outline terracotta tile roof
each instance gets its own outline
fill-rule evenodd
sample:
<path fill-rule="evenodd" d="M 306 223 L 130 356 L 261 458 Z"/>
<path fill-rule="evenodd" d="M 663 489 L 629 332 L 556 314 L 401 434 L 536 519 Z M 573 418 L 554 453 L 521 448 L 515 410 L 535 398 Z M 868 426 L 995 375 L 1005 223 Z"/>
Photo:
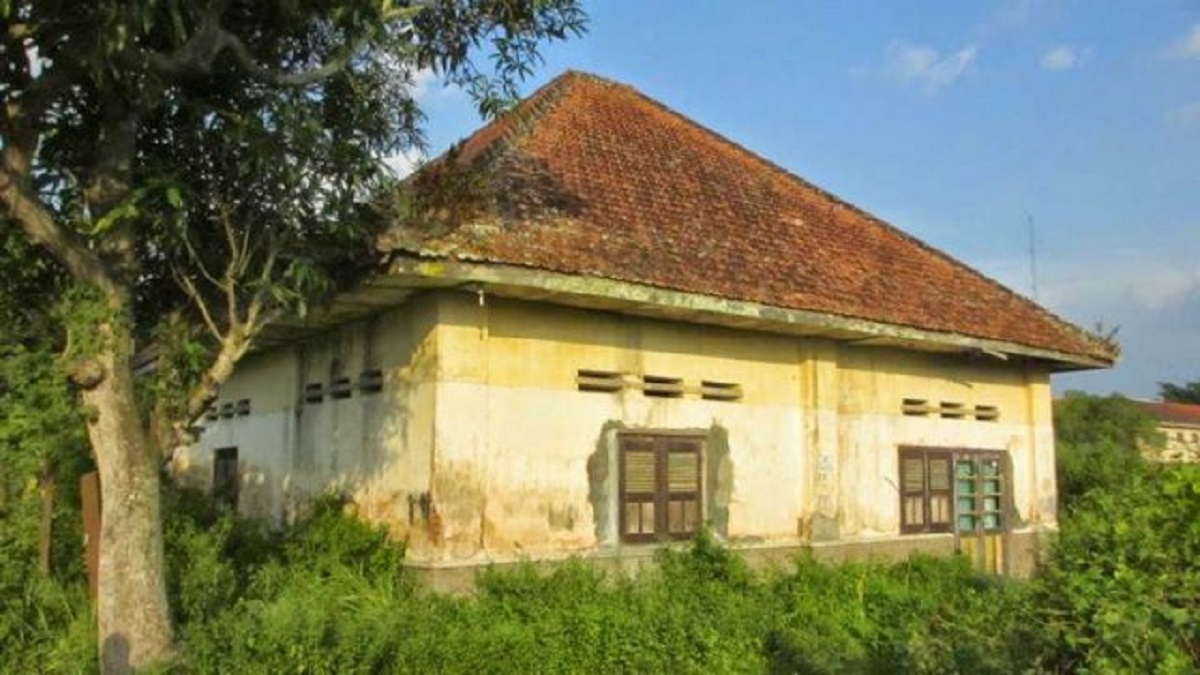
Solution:
<path fill-rule="evenodd" d="M 500 263 L 576 275 L 586 275 L 732 299 L 1014 343 L 1111 363 L 1116 354 L 1102 342 L 946 255 L 625 86 L 583 73 L 567 72 L 530 96 L 512 113 L 484 127 L 412 179 L 418 195 L 435 195 L 422 202 L 425 216 L 394 227 L 381 241 L 383 249 L 427 257 Z"/>
<path fill-rule="evenodd" d="M 1200 426 L 1200 405 L 1178 403 L 1147 401 L 1134 401 L 1143 411 L 1161 423 L 1196 426 Z"/>

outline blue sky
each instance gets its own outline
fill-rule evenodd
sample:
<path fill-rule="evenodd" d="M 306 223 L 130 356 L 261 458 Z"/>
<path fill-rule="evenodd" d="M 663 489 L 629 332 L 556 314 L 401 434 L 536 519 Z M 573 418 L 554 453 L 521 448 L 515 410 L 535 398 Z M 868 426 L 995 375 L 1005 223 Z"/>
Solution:
<path fill-rule="evenodd" d="M 612 0 L 584 3 L 591 19 L 586 36 L 549 47 L 526 92 L 570 67 L 622 81 L 1027 295 L 1032 295 L 1028 220 L 1035 226 L 1038 302 L 1080 325 L 1116 327 L 1125 354 L 1114 370 L 1057 376 L 1054 387 L 1153 398 L 1159 381 L 1200 380 L 1200 3 L 1193 0 L 1083 1 L 1041 0 L 866 2 Z M 419 96 L 427 111 L 429 148 L 434 155 L 481 124 L 467 96 L 422 76 Z"/>

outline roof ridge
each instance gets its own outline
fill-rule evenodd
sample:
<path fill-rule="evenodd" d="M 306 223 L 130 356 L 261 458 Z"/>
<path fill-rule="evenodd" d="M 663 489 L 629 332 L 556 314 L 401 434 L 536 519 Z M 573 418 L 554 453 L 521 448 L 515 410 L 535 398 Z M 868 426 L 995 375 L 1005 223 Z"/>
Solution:
<path fill-rule="evenodd" d="M 898 227 L 825 189 L 753 151 L 699 122 L 686 116 L 628 84 L 617 82 L 598 76 L 589 75 L 596 80 L 628 90 L 643 100 L 676 118 L 699 129 L 734 152 L 763 165 L 781 178 L 794 182 L 828 200 L 861 216 L 925 250 L 954 265 L 965 269 L 981 278 L 995 288 L 1060 324 L 1061 328 L 1081 335 L 1086 341 L 1107 351 L 1111 348 L 1104 344 L 1102 338 L 1073 324 L 1029 298 L 1019 293 L 962 261 L 912 235 Z M 588 75 L 577 71 L 566 71 L 564 75 L 570 73 Z"/>
<path fill-rule="evenodd" d="M 550 80 L 519 101 L 511 110 L 507 111 L 473 133 L 457 142 L 452 147 L 465 147 L 474 139 L 484 136 L 498 125 L 505 126 L 497 137 L 487 142 L 485 146 L 478 151 L 478 160 L 481 165 L 486 165 L 512 147 L 518 140 L 526 135 L 533 129 L 537 122 L 545 116 L 570 88 L 573 84 L 582 79 L 590 79 L 609 85 L 617 84 L 599 76 L 569 68 Z"/>

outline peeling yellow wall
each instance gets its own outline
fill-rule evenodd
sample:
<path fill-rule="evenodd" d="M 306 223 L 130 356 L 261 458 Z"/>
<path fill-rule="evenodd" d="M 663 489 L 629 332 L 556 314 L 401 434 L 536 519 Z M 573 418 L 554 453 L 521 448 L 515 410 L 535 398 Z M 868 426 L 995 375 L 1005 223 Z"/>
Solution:
<path fill-rule="evenodd" d="M 489 298 L 482 305 L 475 295 L 446 295 L 440 302 L 438 422 L 434 494 L 443 511 L 447 547 L 439 554 L 442 560 L 496 560 L 619 547 L 614 515 L 602 532 L 592 528 L 598 517 L 586 462 L 602 447 L 613 453 L 616 429 L 725 431 L 733 481 L 725 533 L 731 540 L 762 544 L 899 536 L 897 448 L 904 444 L 1007 451 L 1012 459 L 1012 489 L 1021 527 L 1053 526 L 1054 481 L 1048 374 L 986 356 L 968 357 L 839 344 L 826 340 L 787 337 Z M 680 377 L 688 383 L 710 380 L 740 383 L 746 396 L 739 402 L 651 398 L 632 388 L 615 394 L 577 391 L 575 375 L 581 369 Z M 903 416 L 900 406 L 904 397 L 994 406 L 1001 412 L 998 422 Z M 607 482 L 615 514 L 616 479 Z"/>
<path fill-rule="evenodd" d="M 623 550 L 617 531 L 617 435 L 624 430 L 678 430 L 703 435 L 708 443 L 704 484 L 706 516 L 729 541 L 750 545 L 878 541 L 899 538 L 898 446 L 911 445 L 1008 451 L 1018 529 L 1054 528 L 1055 499 L 1049 373 L 990 357 L 935 354 L 713 327 L 441 290 L 418 296 L 402 308 L 248 360 L 221 392 L 221 400 L 252 399 L 253 415 L 210 423 L 199 443 L 180 457 L 181 474 L 211 477 L 211 450 L 237 445 L 243 471 L 242 511 L 282 519 L 303 498 L 332 486 L 352 493 L 363 513 L 409 541 L 409 561 L 418 564 L 464 564 Z M 652 398 L 631 387 L 614 394 L 578 391 L 576 376 L 581 369 L 682 378 L 689 387 L 705 380 L 740 384 L 745 397 L 735 402 L 704 400 L 691 391 L 682 398 Z M 385 391 L 312 406 L 300 404 L 304 384 L 370 368 L 385 370 Z M 997 407 L 998 421 L 905 416 L 901 407 L 903 398 Z"/>
<path fill-rule="evenodd" d="M 1049 525 L 1054 522 L 1055 504 L 1052 427 L 1048 373 L 1028 370 L 985 355 L 969 357 L 864 347 L 845 347 L 839 350 L 837 417 L 838 438 L 836 463 L 841 497 L 839 518 L 842 536 L 897 534 L 899 517 L 897 448 L 902 445 L 1006 451 L 1010 457 L 1013 501 L 1021 522 L 1030 525 Z M 904 398 L 923 399 L 937 406 L 944 402 L 961 403 L 969 411 L 978 405 L 995 406 L 1000 413 L 997 421 L 979 421 L 969 414 L 961 419 L 947 419 L 936 413 L 920 416 L 903 415 L 901 407 Z"/>

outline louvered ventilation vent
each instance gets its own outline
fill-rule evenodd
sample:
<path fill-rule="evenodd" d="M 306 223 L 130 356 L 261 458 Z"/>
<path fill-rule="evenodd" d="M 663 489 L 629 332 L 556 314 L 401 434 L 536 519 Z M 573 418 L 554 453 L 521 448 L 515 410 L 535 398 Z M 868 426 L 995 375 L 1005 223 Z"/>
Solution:
<path fill-rule="evenodd" d="M 683 378 L 659 375 L 651 375 L 633 376 L 614 371 L 591 369 L 579 369 L 576 376 L 576 384 L 579 391 L 593 392 L 616 393 L 626 389 L 641 390 L 645 396 L 657 398 L 679 398 L 695 396 L 704 400 L 729 402 L 742 400 L 744 396 L 742 386 L 738 383 L 709 380 L 701 380 L 698 385 L 685 383 Z"/>
<path fill-rule="evenodd" d="M 374 369 L 361 372 L 359 380 L 359 388 L 361 393 L 377 393 L 382 391 L 383 387 L 383 374 L 381 369 Z"/>
<path fill-rule="evenodd" d="M 351 381 L 349 377 L 340 377 L 333 380 L 330 389 L 330 394 L 332 399 L 349 399 L 352 393 Z"/>
<path fill-rule="evenodd" d="M 964 404 L 960 402 L 955 402 L 941 401 L 940 414 L 942 418 L 951 419 L 961 419 L 967 416 L 967 410 Z"/>
<path fill-rule="evenodd" d="M 934 410 L 925 399 L 908 398 L 904 398 L 902 402 L 902 411 L 905 416 L 926 416 Z"/>
<path fill-rule="evenodd" d="M 321 403 L 324 399 L 324 385 L 321 383 L 310 383 L 305 386 L 304 401 L 311 404 Z"/>
<path fill-rule="evenodd" d="M 684 388 L 682 379 L 678 378 L 652 375 L 643 375 L 643 392 L 645 396 L 653 397 L 672 398 L 681 398 L 684 392 Z"/>
<path fill-rule="evenodd" d="M 977 405 L 975 408 L 975 419 L 982 421 L 998 421 L 1000 417 L 1000 413 L 997 406 L 985 405 Z"/>
<path fill-rule="evenodd" d="M 706 400 L 725 401 L 736 401 L 743 399 L 743 392 L 741 386 L 735 383 L 721 382 L 702 380 L 701 385 L 701 398 Z"/>
<path fill-rule="evenodd" d="M 577 372 L 576 379 L 578 390 L 593 392 L 618 392 L 624 388 L 624 380 L 620 372 L 582 369 Z"/>

